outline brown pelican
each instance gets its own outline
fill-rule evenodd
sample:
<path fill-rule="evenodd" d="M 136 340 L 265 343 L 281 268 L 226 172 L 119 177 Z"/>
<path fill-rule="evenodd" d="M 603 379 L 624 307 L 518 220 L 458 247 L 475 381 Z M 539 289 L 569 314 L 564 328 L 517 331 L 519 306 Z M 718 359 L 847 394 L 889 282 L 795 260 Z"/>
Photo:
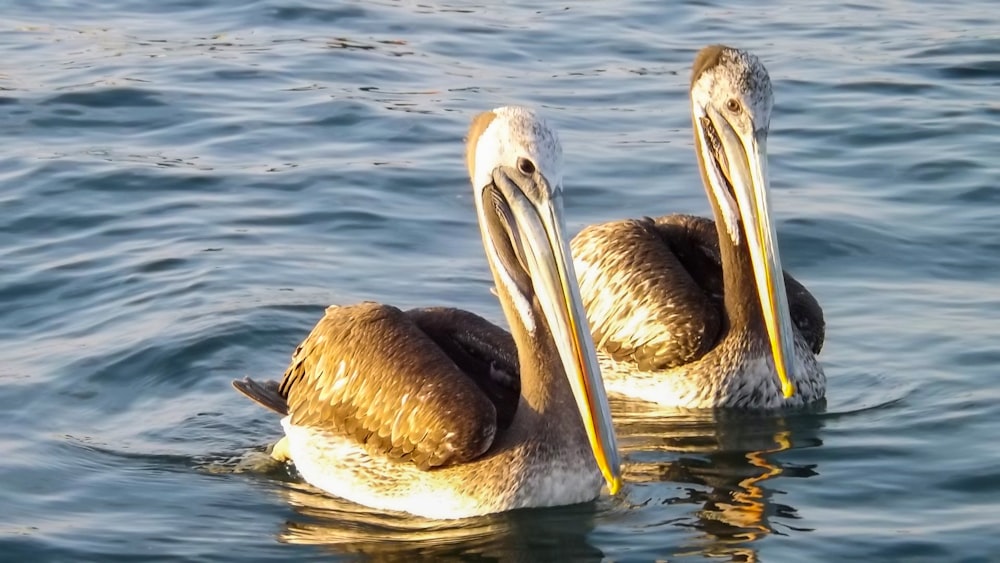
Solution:
<path fill-rule="evenodd" d="M 572 247 L 583 298 L 609 391 L 677 407 L 773 408 L 804 405 L 822 398 L 825 392 L 825 375 L 815 356 L 823 346 L 824 328 L 823 312 L 811 294 L 800 284 L 782 271 L 775 230 L 769 215 L 766 144 L 773 98 L 769 75 L 757 57 L 744 51 L 714 44 L 701 50 L 694 61 L 690 92 L 698 163 L 716 221 L 683 215 L 620 221 L 588 227 L 573 240 Z"/>
<path fill-rule="evenodd" d="M 289 457 L 305 481 L 336 496 L 377 509 L 400 511 L 430 518 L 460 518 L 520 508 L 572 504 L 594 500 L 600 493 L 603 475 L 613 495 L 620 487 L 620 464 L 605 391 L 569 253 L 562 213 L 562 150 L 555 132 L 531 110 L 506 106 L 477 116 L 470 127 L 466 156 L 482 238 L 511 335 L 470 312 L 437 307 L 407 311 L 373 303 L 331 308 L 295 352 L 281 382 L 234 381 L 234 386 L 251 399 L 281 414 L 285 435 L 275 448 L 276 457 Z"/>

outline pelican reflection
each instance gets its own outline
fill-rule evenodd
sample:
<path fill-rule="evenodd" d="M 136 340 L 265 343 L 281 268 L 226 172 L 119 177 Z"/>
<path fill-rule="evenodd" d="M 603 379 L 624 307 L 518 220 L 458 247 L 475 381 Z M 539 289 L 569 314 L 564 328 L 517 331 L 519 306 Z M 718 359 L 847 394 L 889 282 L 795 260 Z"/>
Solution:
<path fill-rule="evenodd" d="M 604 553 L 591 543 L 589 537 L 595 526 L 595 516 L 599 513 L 592 504 L 506 512 L 457 521 L 432 520 L 370 509 L 321 493 L 306 483 L 291 482 L 279 491 L 296 515 L 286 521 L 278 535 L 278 540 L 289 544 L 321 546 L 333 553 L 383 561 L 412 561 L 416 559 L 478 559 L 508 561 L 534 561 L 539 553 L 559 554 L 558 560 L 596 562 L 604 560 Z"/>
<path fill-rule="evenodd" d="M 665 525 L 681 527 L 690 531 L 681 542 L 670 547 L 670 556 L 697 555 L 741 561 L 757 561 L 755 542 L 766 536 L 812 531 L 795 524 L 801 518 L 777 478 L 807 478 L 818 474 L 816 465 L 782 461 L 780 453 L 796 449 L 820 446 L 821 418 L 804 413 L 786 415 L 725 411 L 669 410 L 643 402 L 613 397 L 611 404 L 623 455 L 628 460 L 624 468 L 625 481 L 630 484 L 629 497 L 633 503 L 691 506 L 683 517 L 669 519 Z"/>

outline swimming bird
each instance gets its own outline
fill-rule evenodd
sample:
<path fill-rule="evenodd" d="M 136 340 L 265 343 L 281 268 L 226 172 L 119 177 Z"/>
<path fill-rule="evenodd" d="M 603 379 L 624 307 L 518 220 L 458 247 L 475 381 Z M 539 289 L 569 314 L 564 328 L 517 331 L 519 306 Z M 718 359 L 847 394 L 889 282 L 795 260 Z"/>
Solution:
<path fill-rule="evenodd" d="M 558 136 L 542 117 L 525 107 L 502 107 L 478 115 L 471 124 L 465 153 L 484 247 L 511 334 L 470 312 L 449 308 L 400 309 L 370 302 L 349 306 L 332 306 L 296 351 L 281 381 L 234 380 L 233 385 L 249 398 L 283 415 L 284 436 L 274 448 L 275 458 L 289 457 L 305 481 L 338 497 L 381 510 L 399 511 L 434 519 L 455 519 L 521 508 L 574 504 L 597 499 L 605 479 L 613 495 L 621 487 L 620 464 L 605 390 L 578 289 L 562 215 L 563 157 Z"/>
<path fill-rule="evenodd" d="M 824 373 L 815 356 L 822 348 L 826 328 L 821 307 L 805 287 L 783 272 L 770 211 L 766 148 L 773 98 L 770 77 L 760 60 L 749 52 L 716 44 L 702 49 L 694 59 L 690 95 L 698 165 L 715 220 L 683 215 L 617 221 L 588 227 L 575 237 L 571 245 L 584 301 L 609 391 L 675 407 L 705 408 L 726 407 L 765 409 L 806 405 L 824 397 L 826 383 Z"/>

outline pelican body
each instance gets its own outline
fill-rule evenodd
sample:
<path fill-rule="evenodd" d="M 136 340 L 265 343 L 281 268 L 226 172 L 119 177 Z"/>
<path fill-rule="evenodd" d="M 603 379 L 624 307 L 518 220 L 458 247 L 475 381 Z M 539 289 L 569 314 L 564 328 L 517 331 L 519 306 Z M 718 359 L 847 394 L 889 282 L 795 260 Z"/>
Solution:
<path fill-rule="evenodd" d="M 609 391 L 675 407 L 704 408 L 726 407 L 760 409 L 802 406 L 825 396 L 825 375 L 816 357 L 823 345 L 825 326 L 822 310 L 813 296 L 782 269 L 775 230 L 769 212 L 766 144 L 773 98 L 769 76 L 759 59 L 747 52 L 715 44 L 700 51 L 693 65 L 691 94 L 696 156 L 715 220 L 682 215 L 619 221 L 587 227 L 571 243 L 585 306 Z"/>
<path fill-rule="evenodd" d="M 616 442 L 596 353 L 587 325 L 562 218 L 562 152 L 556 133 L 530 109 L 504 106 L 479 115 L 471 124 L 466 156 L 484 246 L 511 334 L 470 312 L 445 307 L 405 311 L 371 302 L 330 308 L 295 353 L 281 382 L 234 381 L 234 386 L 250 398 L 284 416 L 281 422 L 285 435 L 274 448 L 277 457 L 288 457 L 307 482 L 336 496 L 374 508 L 440 519 L 461 518 L 520 508 L 571 504 L 595 500 L 606 480 L 613 495 L 621 484 Z"/>

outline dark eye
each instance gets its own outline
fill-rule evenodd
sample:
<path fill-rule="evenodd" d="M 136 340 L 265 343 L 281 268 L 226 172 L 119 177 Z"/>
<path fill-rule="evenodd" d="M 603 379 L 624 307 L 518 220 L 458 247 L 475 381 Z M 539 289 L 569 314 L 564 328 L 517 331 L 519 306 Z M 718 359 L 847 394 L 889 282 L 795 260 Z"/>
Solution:
<path fill-rule="evenodd" d="M 733 113 L 739 113 L 741 110 L 741 106 L 739 102 L 734 98 L 730 98 L 726 103 L 727 110 Z"/>
<path fill-rule="evenodd" d="M 517 160 L 517 167 L 520 172 L 526 175 L 534 174 L 536 168 L 534 164 L 531 160 L 527 158 L 522 157 Z"/>

